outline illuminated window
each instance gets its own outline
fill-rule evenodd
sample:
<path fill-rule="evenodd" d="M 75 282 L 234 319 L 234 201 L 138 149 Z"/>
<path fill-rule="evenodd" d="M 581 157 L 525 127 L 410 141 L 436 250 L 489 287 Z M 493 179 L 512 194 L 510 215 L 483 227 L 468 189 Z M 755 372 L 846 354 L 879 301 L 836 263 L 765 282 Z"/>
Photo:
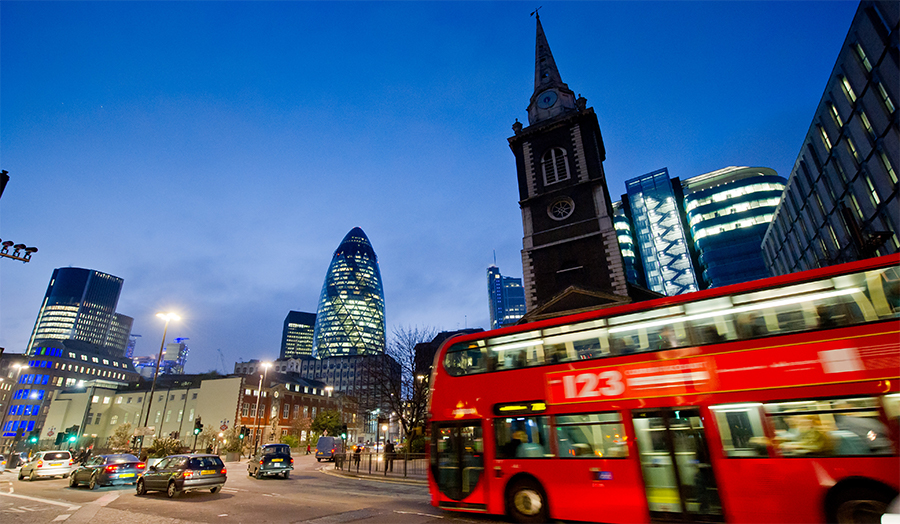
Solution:
<path fill-rule="evenodd" d="M 889 114 L 893 114 L 895 110 L 895 106 L 892 101 L 886 90 L 881 82 L 877 82 L 876 87 Z"/>
<path fill-rule="evenodd" d="M 856 42 L 853 46 L 861 62 L 867 71 L 870 72 L 872 71 L 872 66 L 860 44 Z"/>
<path fill-rule="evenodd" d="M 548 185 L 569 179 L 570 177 L 566 151 L 560 148 L 552 148 L 545 153 L 541 160 L 545 185 Z"/>
<path fill-rule="evenodd" d="M 826 151 L 830 152 L 832 148 L 831 142 L 825 130 L 822 126 L 817 126 L 823 143 L 826 149 Z"/>
<path fill-rule="evenodd" d="M 879 156 L 885 169 L 888 173 L 893 183 L 896 184 L 898 183 L 898 179 L 893 167 L 886 155 L 883 151 L 879 151 Z"/>
<path fill-rule="evenodd" d="M 866 115 L 863 111 L 859 111 L 860 120 L 867 131 L 872 138 L 875 138 L 876 136 L 875 132 L 869 120 Z"/>
<path fill-rule="evenodd" d="M 856 102 L 856 95 L 853 89 L 848 80 L 845 76 L 841 75 L 839 78 L 844 92 L 851 104 Z"/>
<path fill-rule="evenodd" d="M 861 160 L 858 150 L 852 140 L 848 135 L 846 139 L 847 146 L 853 157 L 855 162 L 859 164 Z"/>
<path fill-rule="evenodd" d="M 830 102 L 827 103 L 833 118 L 838 127 L 838 128 L 842 128 L 843 124 L 842 120 L 838 112 L 836 107 Z"/>
<path fill-rule="evenodd" d="M 869 193 L 873 206 L 877 206 L 881 202 L 878 194 L 876 189 L 873 184 L 869 176 L 863 174 L 863 177 L 867 185 Z"/>

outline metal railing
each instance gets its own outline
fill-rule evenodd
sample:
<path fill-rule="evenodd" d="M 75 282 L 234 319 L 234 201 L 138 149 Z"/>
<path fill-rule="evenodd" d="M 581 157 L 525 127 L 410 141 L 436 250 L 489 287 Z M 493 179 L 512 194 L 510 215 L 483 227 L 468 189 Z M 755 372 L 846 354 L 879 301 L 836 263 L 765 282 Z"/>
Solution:
<path fill-rule="evenodd" d="M 334 458 L 334 469 L 338 470 L 361 474 L 380 474 L 387 477 L 396 477 L 420 479 L 426 479 L 429 465 L 428 455 L 424 453 L 397 453 L 391 454 L 366 452 L 358 453 L 346 453 L 336 454 Z"/>

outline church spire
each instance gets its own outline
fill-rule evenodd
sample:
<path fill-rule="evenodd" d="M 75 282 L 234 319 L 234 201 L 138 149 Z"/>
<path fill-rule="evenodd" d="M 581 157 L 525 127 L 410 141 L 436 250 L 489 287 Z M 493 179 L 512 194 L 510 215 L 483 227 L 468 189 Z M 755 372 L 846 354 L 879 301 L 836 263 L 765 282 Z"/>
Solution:
<path fill-rule="evenodd" d="M 536 17 L 535 71 L 534 86 L 534 91 L 528 108 L 529 124 L 534 124 L 541 121 L 546 120 L 575 109 L 575 95 L 562 80 L 551 51 L 538 14 L 537 10 L 533 13 Z"/>

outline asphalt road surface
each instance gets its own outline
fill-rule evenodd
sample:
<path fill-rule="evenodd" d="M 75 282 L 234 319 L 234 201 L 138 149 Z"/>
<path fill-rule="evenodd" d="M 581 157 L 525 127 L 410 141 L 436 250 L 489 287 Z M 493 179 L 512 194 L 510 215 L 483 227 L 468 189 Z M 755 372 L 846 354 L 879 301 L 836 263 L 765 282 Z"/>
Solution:
<path fill-rule="evenodd" d="M 185 493 L 175 499 L 168 499 L 164 493 L 151 493 L 138 498 L 132 485 L 99 488 L 93 491 L 83 487 L 73 489 L 68 487 L 68 479 L 17 480 L 15 470 L 0 474 L 0 521 L 4 524 L 39 524 L 61 522 L 68 524 L 112 524 L 129 523 L 154 524 L 188 522 L 231 523 L 293 523 L 326 524 L 359 523 L 434 524 L 504 522 L 501 518 L 445 512 L 431 506 L 426 485 L 344 477 L 323 472 L 330 464 L 316 462 L 312 456 L 295 456 L 295 468 L 289 479 L 273 477 L 258 480 L 247 475 L 246 462 L 228 464 L 228 480 L 221 493 L 214 495 L 205 491 Z"/>

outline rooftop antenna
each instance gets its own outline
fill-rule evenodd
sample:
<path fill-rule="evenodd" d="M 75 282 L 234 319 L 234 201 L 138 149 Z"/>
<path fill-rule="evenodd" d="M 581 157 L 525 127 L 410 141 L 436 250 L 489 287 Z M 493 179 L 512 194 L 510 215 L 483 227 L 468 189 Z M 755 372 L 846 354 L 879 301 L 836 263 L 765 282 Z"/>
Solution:
<path fill-rule="evenodd" d="M 537 19 L 539 19 L 539 14 L 538 12 L 541 7 L 542 9 L 542 6 L 540 6 L 534 10 L 530 15 L 531 16 L 536 16 Z"/>
<path fill-rule="evenodd" d="M 496 250 L 493 250 L 493 265 L 496 266 Z"/>

